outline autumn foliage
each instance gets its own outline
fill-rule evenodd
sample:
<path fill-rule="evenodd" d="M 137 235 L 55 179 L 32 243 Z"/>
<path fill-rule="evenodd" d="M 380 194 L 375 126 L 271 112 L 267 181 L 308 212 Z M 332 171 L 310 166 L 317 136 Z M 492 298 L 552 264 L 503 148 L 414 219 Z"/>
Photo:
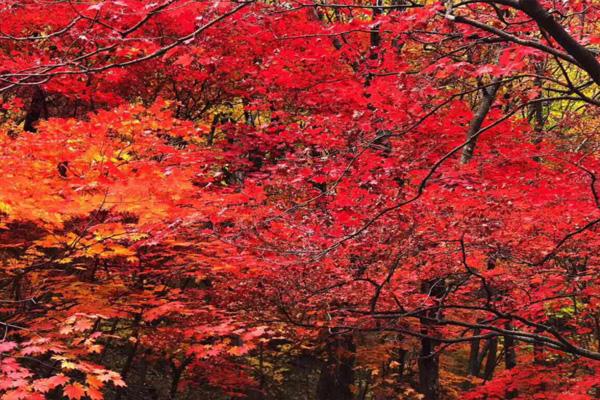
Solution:
<path fill-rule="evenodd" d="M 595 1 L 508 0 L 446 1 L 404 0 L 274 1 L 0 0 L 0 377 L 0 399 L 313 399 L 317 400 L 450 399 L 519 399 L 590 400 L 600 397 L 600 182 L 600 5 Z"/>

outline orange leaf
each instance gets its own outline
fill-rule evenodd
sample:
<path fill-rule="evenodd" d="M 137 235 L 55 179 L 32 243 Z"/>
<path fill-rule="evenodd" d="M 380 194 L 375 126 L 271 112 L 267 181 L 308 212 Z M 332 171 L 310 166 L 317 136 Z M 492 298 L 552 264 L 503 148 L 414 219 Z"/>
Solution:
<path fill-rule="evenodd" d="M 63 391 L 66 396 L 71 400 L 80 400 L 85 394 L 85 389 L 82 385 L 78 383 L 76 383 L 69 385 L 65 386 L 65 387 Z"/>
<path fill-rule="evenodd" d="M 86 391 L 88 397 L 92 400 L 101 400 L 104 398 L 102 394 L 103 393 L 98 390 L 90 387 Z"/>

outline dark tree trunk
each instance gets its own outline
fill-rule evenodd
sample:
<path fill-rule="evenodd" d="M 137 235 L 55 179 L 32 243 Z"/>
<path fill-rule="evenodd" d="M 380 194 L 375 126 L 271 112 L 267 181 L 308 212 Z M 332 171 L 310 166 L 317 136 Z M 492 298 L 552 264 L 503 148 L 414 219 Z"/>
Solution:
<path fill-rule="evenodd" d="M 480 352 L 477 358 L 476 365 L 476 376 L 481 377 L 482 377 L 481 371 L 481 367 L 488 353 L 490 346 L 490 341 L 486 340 L 483 348 Z"/>
<path fill-rule="evenodd" d="M 427 338 L 421 338 L 421 353 L 418 361 L 419 375 L 419 382 L 420 390 L 424 396 L 424 400 L 439 400 L 441 397 L 439 379 L 439 355 L 436 351 L 437 341 Z"/>
<path fill-rule="evenodd" d="M 544 111 L 544 107 L 543 103 L 538 101 L 531 105 L 531 117 L 533 120 L 533 124 L 535 135 L 533 139 L 533 143 L 540 143 L 543 139 L 543 131 L 545 123 Z M 538 99 L 543 97 L 542 89 L 543 85 L 542 81 L 539 77 L 535 77 L 534 82 L 535 86 L 540 90 L 540 95 L 539 93 Z M 542 76 L 544 72 L 543 64 L 539 63 L 535 65 L 536 70 L 536 74 Z"/>
<path fill-rule="evenodd" d="M 466 138 L 471 139 L 475 136 L 482 127 L 483 122 L 489 111 L 493 103 L 500 85 L 500 78 L 495 78 L 489 87 L 481 87 L 481 91 L 482 97 L 480 102 L 470 123 Z M 469 162 L 473 155 L 477 139 L 473 139 L 465 146 L 463 148 L 461 163 L 465 164 Z"/>
<path fill-rule="evenodd" d="M 187 360 L 182 361 L 178 367 L 174 362 L 171 362 L 172 376 L 171 385 L 169 395 L 169 400 L 174 400 L 176 399 L 179 383 L 184 371 L 189 364 L 193 360 L 189 359 L 185 359 Z"/>
<path fill-rule="evenodd" d="M 132 336 L 136 340 L 133 344 L 129 349 L 125 363 L 120 372 L 122 378 L 126 379 L 130 371 L 137 353 L 139 346 L 139 323 L 140 325 L 142 315 L 140 313 L 135 316 L 133 321 L 132 328 L 134 332 Z M 117 393 L 116 400 L 120 400 L 125 392 L 126 388 L 119 388 Z"/>
<path fill-rule="evenodd" d="M 600 64 L 593 53 L 574 39 L 562 25 L 558 23 L 550 13 L 542 6 L 538 0 L 518 0 L 518 6 L 536 22 L 540 29 L 548 33 L 561 46 L 566 50 L 589 75 L 596 84 L 600 86 Z"/>
<path fill-rule="evenodd" d="M 354 372 L 355 352 L 356 350 L 351 333 L 343 335 L 337 335 L 329 338 L 326 349 L 327 354 L 327 358 L 323 364 L 320 375 L 317 387 L 317 400 L 352 400 L 353 397 L 351 387 L 354 382 Z"/>
<path fill-rule="evenodd" d="M 418 361 L 419 379 L 419 390 L 424 396 L 424 400 L 437 400 L 441 399 L 441 389 L 439 381 L 439 354 L 437 348 L 440 342 L 430 337 L 436 333 L 433 331 L 434 321 L 432 321 L 438 314 L 438 310 L 432 309 L 427 311 L 424 317 L 420 319 L 421 327 L 421 333 L 425 336 L 421 338 L 421 349 Z M 440 299 L 443 295 L 445 291 L 445 284 L 443 279 L 436 279 L 422 283 L 421 292 L 428 294 L 435 299 Z"/>
<path fill-rule="evenodd" d="M 376 22 L 378 17 L 383 13 L 382 9 L 377 6 L 381 6 L 381 0 L 374 0 L 374 7 L 372 10 L 372 26 L 370 34 L 370 49 L 369 60 L 376 60 L 379 58 L 379 54 L 381 42 L 381 35 L 380 30 L 379 23 Z M 374 76 L 369 72 L 367 75 L 364 86 L 369 87 Z"/>
<path fill-rule="evenodd" d="M 516 352 L 515 347 L 515 341 L 513 337 L 509 335 L 504 337 L 504 347 L 505 367 L 507 370 L 512 369 L 517 366 Z M 512 330 L 512 325 L 507 323 L 506 328 L 508 330 Z"/>
<path fill-rule="evenodd" d="M 517 365 L 515 342 L 514 338 L 508 335 L 504 337 L 504 351 L 505 365 L 505 369 L 508 370 L 515 368 Z M 508 390 L 506 393 L 506 397 L 508 400 L 516 398 L 518 395 L 518 390 Z M 506 327 L 507 330 L 512 330 L 512 325 L 507 322 Z"/>
<path fill-rule="evenodd" d="M 493 376 L 497 363 L 497 357 L 498 341 L 497 337 L 489 338 L 488 354 L 484 372 L 484 380 L 491 380 Z"/>
<path fill-rule="evenodd" d="M 468 375 L 478 376 L 480 368 L 479 361 L 479 354 L 481 339 L 475 339 L 471 341 L 469 361 L 467 371 Z M 478 336 L 480 333 L 480 329 L 475 329 L 473 333 L 474 336 Z"/>
<path fill-rule="evenodd" d="M 37 123 L 42 117 L 46 112 L 45 94 L 42 88 L 38 86 L 36 86 L 33 93 L 29 109 L 25 117 L 24 126 L 24 130 L 30 132 L 36 132 L 36 127 Z"/>
<path fill-rule="evenodd" d="M 398 362 L 399 364 L 397 372 L 399 378 L 401 381 L 404 377 L 404 376 L 406 365 L 408 355 L 408 351 L 403 349 L 400 349 L 398 353 Z"/>

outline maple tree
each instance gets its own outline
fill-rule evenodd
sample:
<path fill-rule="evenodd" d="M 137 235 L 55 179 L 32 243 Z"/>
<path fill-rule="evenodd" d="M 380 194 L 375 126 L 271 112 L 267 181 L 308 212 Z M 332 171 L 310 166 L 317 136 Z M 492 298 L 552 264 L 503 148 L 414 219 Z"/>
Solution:
<path fill-rule="evenodd" d="M 359 1 L 314 2 L 138 0 L 69 1 L 3 0 L 0 12 L 0 170 L 5 181 L 0 192 L 0 358 L 0 399 L 148 399 L 303 398 L 323 400 L 376 399 L 594 399 L 600 395 L 600 319 L 598 278 L 600 271 L 600 140 L 597 129 L 600 118 L 599 4 L 593 0 Z"/>

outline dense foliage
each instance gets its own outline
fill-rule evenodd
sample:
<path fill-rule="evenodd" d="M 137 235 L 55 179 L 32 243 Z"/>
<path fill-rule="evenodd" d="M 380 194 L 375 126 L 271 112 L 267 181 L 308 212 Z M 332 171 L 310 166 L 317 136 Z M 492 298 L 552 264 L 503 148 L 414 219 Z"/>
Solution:
<path fill-rule="evenodd" d="M 0 17 L 0 310 L 0 399 L 263 399 L 370 400 L 393 399 L 531 399 L 582 400 L 600 397 L 600 46 L 600 4 L 595 0 L 387 0 L 285 1 L 1 0 Z"/>

